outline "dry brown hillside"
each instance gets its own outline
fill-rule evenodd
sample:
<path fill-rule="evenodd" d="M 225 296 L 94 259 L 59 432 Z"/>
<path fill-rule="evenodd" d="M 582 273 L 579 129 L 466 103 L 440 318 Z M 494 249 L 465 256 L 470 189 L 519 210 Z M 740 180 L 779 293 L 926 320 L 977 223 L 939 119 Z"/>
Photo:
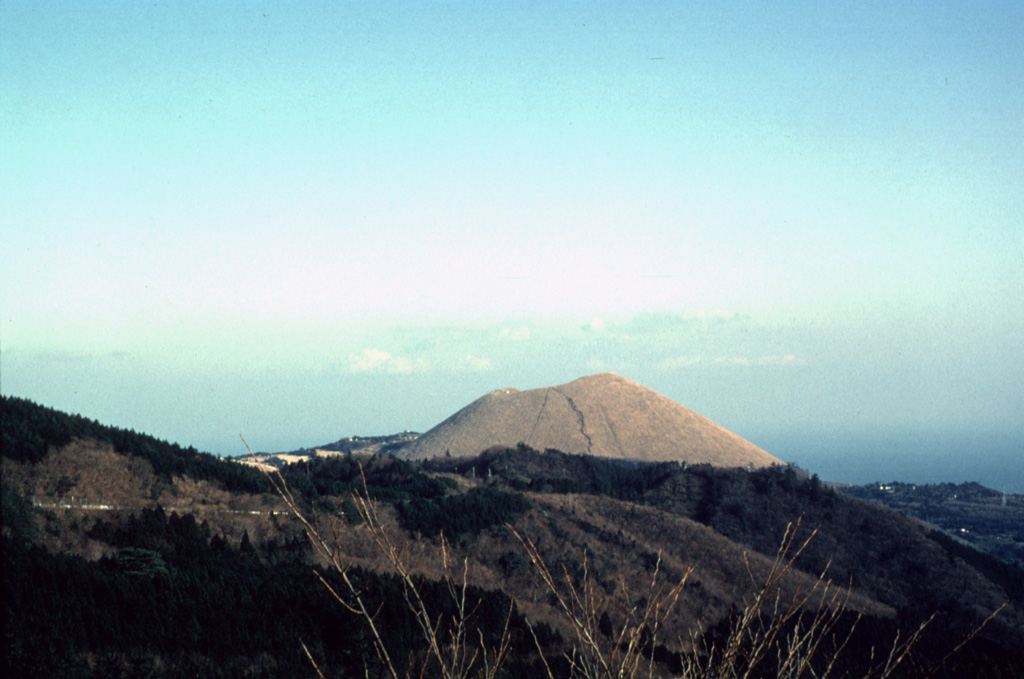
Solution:
<path fill-rule="evenodd" d="M 450 455 L 454 457 L 473 456 L 493 446 L 513 447 L 522 442 L 539 451 L 550 447 L 564 452 L 611 458 L 653 461 L 683 461 L 725 467 L 753 466 L 762 467 L 782 463 L 778 459 L 744 439 L 653 390 L 610 372 L 581 378 L 564 385 L 522 391 L 507 389 L 492 392 L 466 406 L 401 450 L 398 454 L 407 459 L 426 459 Z"/>
<path fill-rule="evenodd" d="M 691 569 L 684 595 L 667 622 L 668 631 L 663 642 L 673 651 L 685 650 L 692 633 L 721 622 L 738 602 L 752 600 L 771 568 L 772 559 L 749 551 L 693 520 L 656 509 L 600 496 L 528 494 L 534 507 L 509 527 L 532 540 L 551 569 L 558 574 L 586 572 L 596 585 L 602 611 L 607 611 L 615 625 L 624 623 L 637 598 L 648 594 L 655 568 L 658 572 L 657 580 L 675 582 Z M 521 611 L 533 620 L 544 621 L 568 636 L 571 632 L 564 617 L 524 555 L 524 549 L 510 529 L 499 527 L 456 541 L 452 546 L 454 563 L 465 564 L 468 583 L 487 589 L 499 589 L 513 597 Z M 400 528 L 391 508 L 378 505 L 379 519 L 413 572 L 439 581 L 446 576 L 439 538 L 417 537 Z M 384 572 L 394 571 L 380 551 L 375 547 L 364 526 L 350 527 L 336 521 L 340 532 L 331 533 L 347 564 Z M 793 569 L 781 582 L 781 597 L 791 599 L 815 590 L 816 576 Z M 890 619 L 895 613 L 891 607 L 855 590 L 848 601 L 850 611 Z"/>
<path fill-rule="evenodd" d="M 246 532 L 254 542 L 274 538 L 282 541 L 299 530 L 280 498 L 272 494 L 252 494 L 227 491 L 208 481 L 181 476 L 168 479 L 154 473 L 152 466 L 146 459 L 117 452 L 109 442 L 77 439 L 64 446 L 53 447 L 43 460 L 34 464 L 3 458 L 1 467 L 4 486 L 16 490 L 52 518 L 39 538 L 53 550 L 75 553 L 92 559 L 110 554 L 111 549 L 88 537 L 85 528 L 100 520 L 117 522 L 144 509 L 154 509 L 159 505 L 169 513 L 192 514 L 198 522 L 207 522 L 213 533 L 236 545 Z"/>

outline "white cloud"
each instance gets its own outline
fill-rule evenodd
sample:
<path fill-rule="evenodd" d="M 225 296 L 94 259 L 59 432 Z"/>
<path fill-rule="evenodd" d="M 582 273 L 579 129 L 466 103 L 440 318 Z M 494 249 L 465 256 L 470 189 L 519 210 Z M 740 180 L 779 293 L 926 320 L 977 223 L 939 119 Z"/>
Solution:
<path fill-rule="evenodd" d="M 346 368 L 347 372 L 359 374 L 373 373 L 382 374 L 409 374 L 426 372 L 428 368 L 426 362 L 420 359 L 411 359 L 393 355 L 388 352 L 373 348 L 368 348 L 357 354 L 353 354 L 348 357 Z"/>
<path fill-rule="evenodd" d="M 530 327 L 525 326 L 520 326 L 513 328 L 503 328 L 500 333 L 502 337 L 514 341 L 522 341 L 530 339 L 531 335 Z"/>
<path fill-rule="evenodd" d="M 488 359 L 478 357 L 468 353 L 460 360 L 459 365 L 460 369 L 470 372 L 485 372 L 493 370 L 493 363 Z"/>
<path fill-rule="evenodd" d="M 784 366 L 802 365 L 804 361 L 793 354 L 769 355 L 757 357 L 735 356 L 712 357 L 698 356 L 681 356 L 664 359 L 658 364 L 661 369 L 667 371 L 683 369 L 697 365 L 711 365 L 749 367 Z"/>
<path fill-rule="evenodd" d="M 732 312 L 720 310 L 689 312 L 680 312 L 654 311 L 649 310 L 636 315 L 622 323 L 617 324 L 614 329 L 628 333 L 643 334 L 688 331 L 705 331 L 727 325 L 731 323 L 744 320 L 744 318 Z"/>
<path fill-rule="evenodd" d="M 727 320 L 733 319 L 736 315 L 736 313 L 731 311 L 720 309 L 715 309 L 711 310 L 701 310 L 687 316 L 689 317 L 702 320 L 706 319 Z"/>
<path fill-rule="evenodd" d="M 758 357 L 753 359 L 740 357 L 729 359 L 730 362 L 735 365 L 752 366 L 783 366 L 798 365 L 804 363 L 793 354 L 787 354 L 785 355 L 770 355 Z"/>
<path fill-rule="evenodd" d="M 798 358 L 794 353 L 788 353 L 783 356 L 762 356 L 762 360 L 767 360 L 768 363 L 760 364 L 763 366 L 804 366 L 804 358 Z"/>
<path fill-rule="evenodd" d="M 680 357 L 667 358 L 660 362 L 659 367 L 663 370 L 670 371 L 689 367 L 707 362 L 705 358 L 698 356 L 678 356 Z"/>

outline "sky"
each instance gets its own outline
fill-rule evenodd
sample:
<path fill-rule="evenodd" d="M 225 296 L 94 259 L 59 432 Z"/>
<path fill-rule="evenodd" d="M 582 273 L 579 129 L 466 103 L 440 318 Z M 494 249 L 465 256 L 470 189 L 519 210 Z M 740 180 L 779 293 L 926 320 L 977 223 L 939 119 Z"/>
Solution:
<path fill-rule="evenodd" d="M 547 387 L 606 370 L 646 385 L 827 480 L 977 481 L 1024 493 L 1024 52 L 1024 5 L 1018 2 L 710 3 L 350 2 L 59 2 L 3 0 L 0 14 L 0 392 L 223 455 L 242 455 L 241 433 L 257 450 L 282 451 L 323 444 L 345 436 L 425 430 L 491 389 Z"/>

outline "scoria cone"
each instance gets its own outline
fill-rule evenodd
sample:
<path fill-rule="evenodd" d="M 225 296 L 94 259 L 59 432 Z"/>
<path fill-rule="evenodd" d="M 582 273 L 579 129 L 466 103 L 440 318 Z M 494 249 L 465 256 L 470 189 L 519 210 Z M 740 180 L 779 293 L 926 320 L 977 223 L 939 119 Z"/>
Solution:
<path fill-rule="evenodd" d="M 761 467 L 782 463 L 778 459 L 744 439 L 655 391 L 612 373 L 604 373 L 581 378 L 564 385 L 522 391 L 507 389 L 491 392 L 460 410 L 401 450 L 398 455 L 407 459 L 423 459 L 450 455 L 456 457 L 476 455 L 493 446 L 515 446 L 520 442 L 540 450 L 551 448 L 568 453 L 650 461 L 682 461 L 726 467 L 748 466 Z"/>

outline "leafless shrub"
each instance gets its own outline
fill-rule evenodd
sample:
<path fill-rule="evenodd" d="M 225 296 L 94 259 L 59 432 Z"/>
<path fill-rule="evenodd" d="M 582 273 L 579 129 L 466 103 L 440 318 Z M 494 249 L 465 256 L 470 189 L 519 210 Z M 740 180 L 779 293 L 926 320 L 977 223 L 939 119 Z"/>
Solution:
<path fill-rule="evenodd" d="M 510 528 L 523 547 L 539 578 L 552 596 L 557 608 L 573 634 L 575 643 L 565 655 L 573 678 L 588 679 L 652 676 L 654 669 L 653 656 L 648 651 L 656 644 L 658 636 L 682 592 L 692 568 L 674 583 L 662 577 L 659 557 L 642 604 L 635 604 L 628 611 L 625 620 L 610 634 L 601 630 L 601 617 L 606 610 L 604 589 L 598 585 L 590 573 L 587 554 L 583 555 L 583 572 L 579 584 L 565 567 L 559 577 L 553 573 L 533 541 Z M 545 662 L 549 679 L 555 679 L 551 667 Z M 543 651 L 538 643 L 538 651 L 544 659 Z"/>
<path fill-rule="evenodd" d="M 446 587 L 455 609 L 448 620 L 429 611 L 409 565 L 406 551 L 393 540 L 378 512 L 378 505 L 369 498 L 363 477 L 363 492 L 354 493 L 353 500 L 361 522 L 357 529 L 367 531 L 375 548 L 397 575 L 402 586 L 404 599 L 422 637 L 423 647 L 419 657 L 411 659 L 404 676 L 410 677 L 415 669 L 422 677 L 431 666 L 436 666 L 444 679 L 494 679 L 508 655 L 511 644 L 509 625 L 512 613 L 511 601 L 502 632 L 496 644 L 488 648 L 481 631 L 470 623 L 476 609 L 470 608 L 467 598 L 468 580 L 468 560 L 463 559 L 460 575 L 456 570 L 449 545 L 442 534 L 440 547 Z M 377 622 L 377 612 L 352 576 L 352 565 L 341 548 L 342 531 L 356 529 L 342 519 L 322 516 L 313 511 L 307 516 L 279 473 L 275 470 L 266 472 L 268 479 L 289 510 L 300 522 L 315 552 L 339 577 L 344 589 L 340 592 L 317 570 L 317 577 L 336 602 L 363 620 L 369 630 L 375 651 L 387 675 L 392 679 L 403 679 L 384 641 L 385 634 Z M 304 642 L 303 649 L 320 677 L 324 676 Z"/>
<path fill-rule="evenodd" d="M 837 627 L 847 611 L 850 589 L 836 586 L 824 570 L 806 592 L 798 590 L 790 596 L 782 595 L 782 583 L 794 564 L 816 535 L 816 529 L 800 544 L 795 540 L 800 521 L 788 525 L 773 562 L 754 596 L 735 616 L 724 641 L 720 645 L 710 644 L 693 639 L 695 652 L 685 658 L 683 676 L 689 679 L 744 679 L 759 675 L 765 663 L 773 661 L 775 675 L 781 679 L 795 679 L 806 676 L 823 679 L 832 676 L 838 658 L 853 636 L 860 616 L 842 633 Z M 907 656 L 931 619 L 928 619 L 906 640 L 896 639 L 882 665 L 870 671 L 867 676 L 888 677 Z M 830 654 L 823 668 L 814 665 L 824 644 L 829 644 Z"/>

